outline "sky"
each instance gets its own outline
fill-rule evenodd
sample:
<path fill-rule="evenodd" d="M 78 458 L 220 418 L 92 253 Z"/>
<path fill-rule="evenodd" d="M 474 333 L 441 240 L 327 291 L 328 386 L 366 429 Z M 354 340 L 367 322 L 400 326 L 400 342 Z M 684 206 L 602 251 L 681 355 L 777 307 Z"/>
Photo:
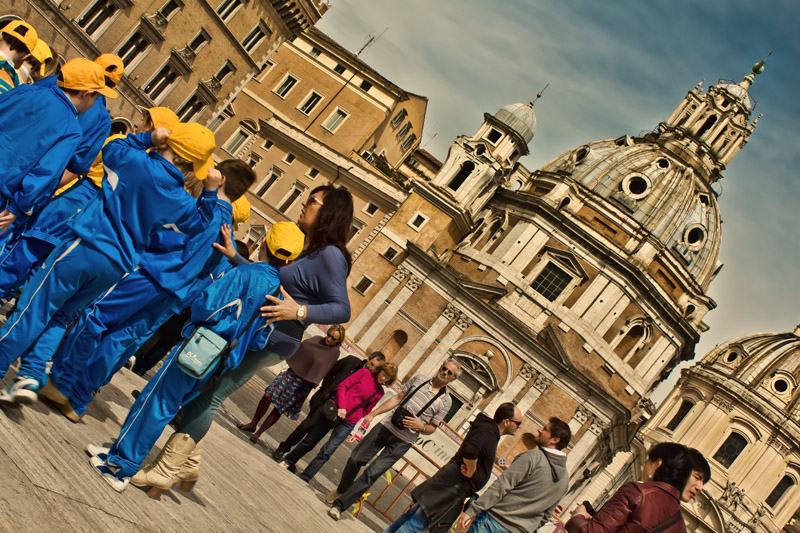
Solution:
<path fill-rule="evenodd" d="M 508 103 L 531 101 L 549 83 L 536 105 L 537 129 L 523 164 L 530 170 L 538 169 L 560 154 L 588 142 L 649 131 L 671 114 L 688 91 L 705 77 L 704 89 L 723 78 L 740 82 L 754 64 L 775 49 L 749 93 L 758 101 L 753 115 L 764 113 L 749 141 L 723 173 L 719 202 L 722 216 L 722 269 L 708 291 L 718 306 L 703 319 L 711 328 L 702 335 L 695 354 L 700 359 L 717 344 L 755 333 L 792 331 L 800 321 L 799 277 L 800 249 L 795 239 L 800 232 L 800 157 L 796 127 L 800 120 L 800 2 L 723 0 L 654 2 L 619 0 L 613 2 L 508 0 L 331 0 L 331 8 L 316 26 L 351 51 L 356 53 L 371 35 L 382 36 L 359 57 L 398 86 L 429 99 L 421 146 L 443 161 L 456 136 L 473 133 L 483 121 L 483 112 L 494 113 Z M 677 377 L 677 371 L 652 397 L 659 401 Z"/>

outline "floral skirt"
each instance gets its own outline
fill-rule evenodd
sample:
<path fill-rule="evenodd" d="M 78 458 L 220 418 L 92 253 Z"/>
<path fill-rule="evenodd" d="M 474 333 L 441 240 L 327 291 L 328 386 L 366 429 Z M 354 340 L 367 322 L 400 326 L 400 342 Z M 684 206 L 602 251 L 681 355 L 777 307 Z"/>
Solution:
<path fill-rule="evenodd" d="M 300 414 L 303 403 L 313 388 L 313 385 L 307 382 L 295 374 L 291 370 L 287 369 L 279 374 L 267 387 L 265 393 L 272 395 L 272 405 L 282 414 L 288 417 L 292 420 L 297 420 Z"/>

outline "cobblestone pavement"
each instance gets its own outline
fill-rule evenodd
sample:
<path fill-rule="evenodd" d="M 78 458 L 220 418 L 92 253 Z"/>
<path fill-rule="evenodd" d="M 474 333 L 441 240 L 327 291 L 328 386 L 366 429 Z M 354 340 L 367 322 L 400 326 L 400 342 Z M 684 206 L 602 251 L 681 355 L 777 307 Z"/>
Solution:
<path fill-rule="evenodd" d="M 310 485 L 280 467 L 268 455 L 296 424 L 283 418 L 254 445 L 235 425 L 248 419 L 272 374 L 267 368 L 226 401 L 206 439 L 202 477 L 192 493 L 184 494 L 174 489 L 155 501 L 131 485 L 119 495 L 93 472 L 83 449 L 87 443 L 110 443 L 116 435 L 132 402 L 131 391 L 142 388 L 146 381 L 127 370 L 120 372 L 97 396 L 81 422 L 75 425 L 43 403 L 20 407 L 0 405 L 0 531 L 194 531 L 345 532 L 350 533 L 378 531 L 387 525 L 377 515 L 366 513 L 358 520 L 346 514 L 337 522 L 328 517 L 323 493 L 333 488 L 349 451 L 342 447 Z M 166 430 L 148 460 L 152 460 L 171 432 Z M 2 385 L 7 387 L 16 371 L 12 369 Z"/>

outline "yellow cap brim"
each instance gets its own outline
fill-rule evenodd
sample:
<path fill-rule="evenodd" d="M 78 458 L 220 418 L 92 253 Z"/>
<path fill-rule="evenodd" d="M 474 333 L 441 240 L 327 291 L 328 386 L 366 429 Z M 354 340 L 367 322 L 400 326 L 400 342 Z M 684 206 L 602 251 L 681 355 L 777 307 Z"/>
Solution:
<path fill-rule="evenodd" d="M 118 97 L 118 93 L 115 90 L 108 87 L 104 87 L 101 89 L 99 89 L 96 91 L 108 98 L 114 99 Z"/>
<path fill-rule="evenodd" d="M 202 181 L 207 178 L 209 169 L 214 168 L 213 158 L 209 157 L 205 162 L 199 163 L 193 163 L 194 172 L 197 179 Z"/>

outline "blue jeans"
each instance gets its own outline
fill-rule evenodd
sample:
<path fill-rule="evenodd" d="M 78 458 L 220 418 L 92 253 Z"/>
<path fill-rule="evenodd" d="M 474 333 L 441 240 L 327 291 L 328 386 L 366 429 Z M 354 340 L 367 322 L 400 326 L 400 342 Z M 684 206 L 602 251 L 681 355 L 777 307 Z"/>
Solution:
<path fill-rule="evenodd" d="M 424 511 L 419 504 L 415 503 L 402 515 L 394 522 L 387 527 L 382 533 L 416 533 L 426 530 L 428 526 L 428 520 Z"/>
<path fill-rule="evenodd" d="M 479 513 L 472 522 L 467 532 L 468 533 L 511 533 L 507 529 L 502 526 L 485 511 Z"/>
<path fill-rule="evenodd" d="M 308 483 L 328 460 L 347 437 L 354 426 L 354 423 L 348 422 L 342 422 L 334 427 L 330 437 L 314 459 L 312 460 L 299 477 Z M 289 456 L 299 453 L 298 458 L 314 448 L 313 447 L 331 428 L 327 421 L 321 420 L 319 424 L 313 428 L 306 437 L 285 459 L 290 463 Z M 307 448 L 306 445 L 306 440 L 313 440 L 314 444 Z M 294 464 L 296 460 L 290 462 Z"/>

